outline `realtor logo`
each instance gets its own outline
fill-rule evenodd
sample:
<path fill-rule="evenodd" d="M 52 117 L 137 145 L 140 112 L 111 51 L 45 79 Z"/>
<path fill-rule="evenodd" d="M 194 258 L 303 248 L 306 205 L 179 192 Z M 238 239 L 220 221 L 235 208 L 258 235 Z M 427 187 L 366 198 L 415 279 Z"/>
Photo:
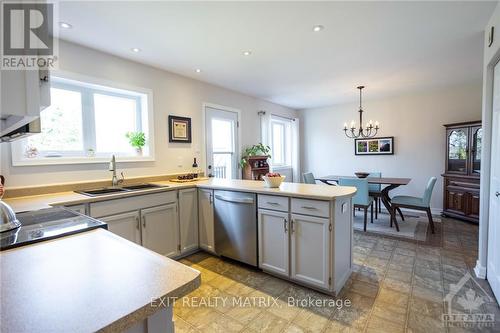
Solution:
<path fill-rule="evenodd" d="M 466 273 L 458 283 L 450 285 L 450 292 L 445 296 L 444 300 L 446 303 L 446 313 L 444 313 L 442 319 L 446 327 L 463 327 L 467 328 L 478 327 L 492 327 L 495 325 L 494 314 L 489 313 L 485 313 L 483 304 L 494 301 L 475 279 L 471 275 L 470 273 Z"/>
<path fill-rule="evenodd" d="M 57 58 L 55 52 L 57 44 L 54 35 L 54 3 L 20 2 L 2 2 L 2 54 L 2 58 L 1 69 L 14 69 L 18 70 L 27 69 L 54 69 Z"/>

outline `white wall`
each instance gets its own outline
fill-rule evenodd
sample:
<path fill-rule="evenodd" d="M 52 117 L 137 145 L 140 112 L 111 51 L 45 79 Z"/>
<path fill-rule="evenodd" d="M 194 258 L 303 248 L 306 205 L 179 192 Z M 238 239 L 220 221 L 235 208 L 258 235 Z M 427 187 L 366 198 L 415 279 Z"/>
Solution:
<path fill-rule="evenodd" d="M 367 101 L 363 103 L 365 121 L 372 119 L 380 122 L 381 129 L 377 136 L 395 136 L 395 154 L 382 156 L 354 156 L 354 139 L 348 139 L 342 130 L 344 123 L 354 119 L 358 122 L 358 103 L 316 109 L 300 110 L 300 115 L 302 126 L 302 171 L 312 172 L 317 176 L 332 174 L 337 175 L 352 175 L 356 171 L 381 171 L 383 176 L 412 178 L 410 184 L 394 190 L 391 194 L 403 194 L 421 196 L 429 178 L 433 176 L 438 177 L 431 204 L 432 208 L 442 208 L 442 179 L 440 175 L 444 171 L 445 141 L 445 132 L 443 124 L 481 119 L 481 82 L 424 93 L 418 93 L 381 100 Z"/>
<path fill-rule="evenodd" d="M 155 142 L 156 162 L 126 163 L 118 163 L 119 169 L 123 169 L 126 176 L 154 175 L 185 171 L 191 166 L 194 157 L 198 157 L 204 167 L 205 158 L 202 137 L 202 106 L 204 102 L 227 106 L 241 110 L 241 136 L 240 141 L 243 146 L 254 144 L 260 141 L 260 124 L 257 112 L 263 110 L 289 117 L 297 115 L 295 111 L 281 106 L 219 87 L 127 60 L 71 43 L 60 41 L 60 69 L 130 85 L 152 89 L 154 96 Z M 107 164 L 44 166 L 28 167 L 11 167 L 10 145 L 5 143 L 0 145 L 1 153 L 0 173 L 6 177 L 8 187 L 27 186 L 108 178 Z M 167 120 L 168 114 L 192 117 L 192 144 L 169 143 Z M 179 167 L 180 162 L 183 166 Z"/>

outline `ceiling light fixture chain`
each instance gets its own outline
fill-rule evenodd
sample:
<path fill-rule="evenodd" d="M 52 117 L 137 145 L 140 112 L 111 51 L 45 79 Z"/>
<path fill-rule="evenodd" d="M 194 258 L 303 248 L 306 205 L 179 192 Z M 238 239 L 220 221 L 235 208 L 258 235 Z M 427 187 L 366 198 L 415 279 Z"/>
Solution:
<path fill-rule="evenodd" d="M 348 127 L 347 123 L 344 123 L 344 128 L 343 128 L 345 135 L 349 138 L 355 139 L 360 138 L 369 138 L 374 137 L 377 133 L 379 129 L 379 125 L 378 121 L 372 122 L 372 120 L 366 123 L 366 127 L 363 129 L 363 119 L 362 98 L 362 91 L 366 86 L 358 86 L 360 96 L 359 97 L 359 128 L 356 128 L 356 123 L 353 119 Z"/>

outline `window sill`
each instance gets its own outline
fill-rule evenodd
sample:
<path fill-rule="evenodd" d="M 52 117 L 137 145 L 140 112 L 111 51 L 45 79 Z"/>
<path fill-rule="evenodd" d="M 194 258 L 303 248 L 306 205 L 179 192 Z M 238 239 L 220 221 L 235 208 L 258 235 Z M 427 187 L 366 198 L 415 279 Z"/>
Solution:
<path fill-rule="evenodd" d="M 55 157 L 53 158 L 38 158 L 17 160 L 13 160 L 12 163 L 13 166 L 26 166 L 49 165 L 64 165 L 87 164 L 96 164 L 109 163 L 111 158 L 112 157 L 80 157 L 76 158 L 64 157 Z M 129 163 L 146 162 L 155 161 L 155 158 L 151 156 L 116 156 L 116 162 L 120 163 L 124 162 Z"/>

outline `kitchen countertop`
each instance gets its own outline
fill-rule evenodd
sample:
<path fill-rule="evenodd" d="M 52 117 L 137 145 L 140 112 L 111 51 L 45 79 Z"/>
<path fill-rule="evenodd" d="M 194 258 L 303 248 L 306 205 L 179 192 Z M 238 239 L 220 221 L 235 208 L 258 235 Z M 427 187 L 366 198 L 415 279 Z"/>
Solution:
<path fill-rule="evenodd" d="M 157 300 L 164 297 L 182 297 L 200 286 L 200 273 L 191 268 L 148 250 L 102 229 L 98 229 L 54 240 L 0 252 L 1 300 L 1 310 L 0 318 L 2 331 L 17 332 L 58 332 L 122 331 L 154 314 L 160 308 L 150 306 L 152 300 Z"/>
<path fill-rule="evenodd" d="M 161 185 L 168 185 L 168 187 L 162 187 L 158 188 L 121 193 L 117 193 L 93 197 L 73 192 L 64 192 L 54 193 L 32 196 L 27 196 L 4 199 L 16 212 L 35 210 L 60 205 L 71 205 L 102 201 L 139 195 L 155 193 L 193 187 L 225 190 L 229 190 L 294 197 L 321 200 L 334 200 L 339 197 L 353 196 L 357 190 L 353 187 L 333 186 L 321 184 L 282 183 L 280 188 L 266 188 L 263 181 L 241 180 L 229 180 L 213 178 L 209 180 L 198 181 L 190 183 L 178 183 L 166 181 L 152 182 L 150 183 Z"/>

